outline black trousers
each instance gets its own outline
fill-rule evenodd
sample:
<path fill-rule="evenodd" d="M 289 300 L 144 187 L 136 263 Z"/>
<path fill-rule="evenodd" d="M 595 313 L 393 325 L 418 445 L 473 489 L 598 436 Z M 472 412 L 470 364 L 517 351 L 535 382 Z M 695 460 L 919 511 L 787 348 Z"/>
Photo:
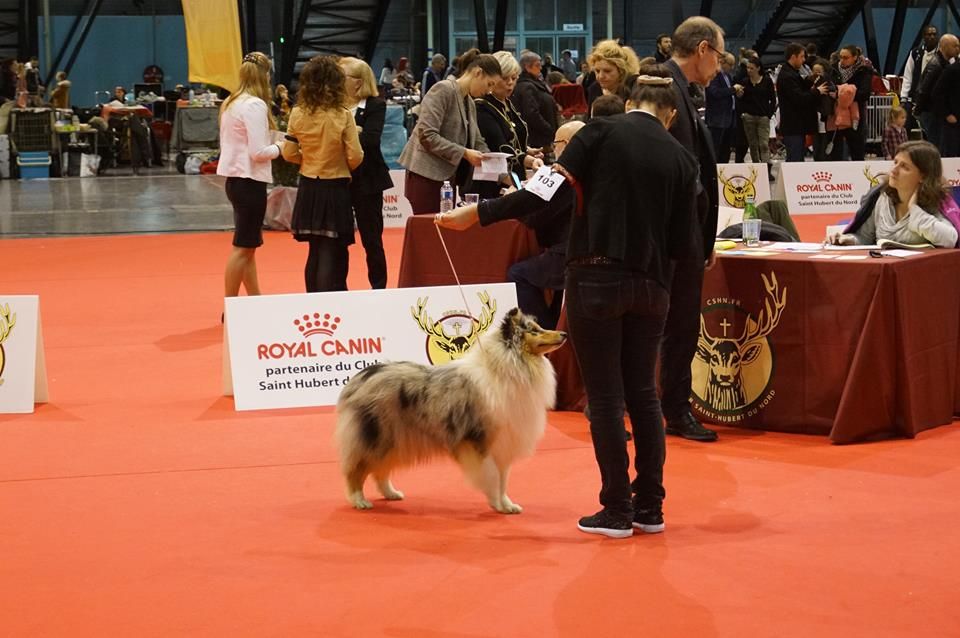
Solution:
<path fill-rule="evenodd" d="M 309 250 L 307 262 L 305 268 L 305 286 L 308 293 L 314 292 L 343 291 L 347 290 L 347 277 L 349 262 L 348 243 L 343 239 L 317 235 L 309 239 Z"/>
<path fill-rule="evenodd" d="M 634 509 L 659 509 L 665 494 L 662 483 L 665 454 L 664 431 L 656 388 L 655 367 L 669 300 L 668 292 L 659 284 L 638 273 L 620 271 L 604 266 L 569 266 L 566 284 L 567 317 L 570 334 L 583 379 L 589 407 L 591 436 L 601 477 L 600 502 L 604 508 L 619 514 L 632 515 Z M 624 423 L 624 405 L 630 416 L 635 448 L 635 478 L 631 485 L 629 477 L 629 458 L 626 447 Z"/>
<path fill-rule="evenodd" d="M 704 259 L 696 258 L 675 263 L 671 282 L 670 303 L 660 354 L 661 409 L 667 420 L 675 420 L 689 410 L 692 385 L 691 364 L 696 351 L 699 336 L 701 300 L 704 272 Z"/>
<path fill-rule="evenodd" d="M 384 289 L 387 285 L 387 272 L 386 259 L 383 244 L 383 191 L 368 192 L 351 189 L 351 196 L 354 213 L 362 244 L 365 252 L 369 283 L 373 289 Z"/>
<path fill-rule="evenodd" d="M 514 264 L 508 269 L 507 280 L 516 284 L 518 305 L 522 312 L 536 317 L 541 327 L 554 330 L 558 322 L 563 298 L 564 275 L 566 267 L 566 254 L 549 251 L 545 252 Z M 555 291 L 552 303 L 548 304 L 545 295 L 546 289 Z"/>

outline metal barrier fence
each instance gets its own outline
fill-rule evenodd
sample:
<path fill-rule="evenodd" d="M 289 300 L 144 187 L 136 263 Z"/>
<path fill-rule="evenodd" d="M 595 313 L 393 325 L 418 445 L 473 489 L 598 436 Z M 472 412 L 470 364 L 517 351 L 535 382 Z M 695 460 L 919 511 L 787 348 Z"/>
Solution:
<path fill-rule="evenodd" d="M 866 105 L 866 114 L 861 124 L 865 126 L 865 135 L 867 143 L 881 143 L 883 138 L 883 133 L 886 126 L 888 117 L 891 109 L 894 105 L 895 95 L 871 95 Z"/>

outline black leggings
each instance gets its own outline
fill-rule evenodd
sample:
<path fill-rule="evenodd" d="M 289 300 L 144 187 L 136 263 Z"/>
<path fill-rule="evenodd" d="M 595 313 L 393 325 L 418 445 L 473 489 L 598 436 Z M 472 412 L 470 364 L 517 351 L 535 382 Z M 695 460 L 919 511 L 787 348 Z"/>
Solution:
<path fill-rule="evenodd" d="M 309 251 L 304 273 L 306 292 L 346 291 L 348 287 L 346 283 L 349 261 L 348 244 L 341 239 L 319 235 L 309 238 Z"/>

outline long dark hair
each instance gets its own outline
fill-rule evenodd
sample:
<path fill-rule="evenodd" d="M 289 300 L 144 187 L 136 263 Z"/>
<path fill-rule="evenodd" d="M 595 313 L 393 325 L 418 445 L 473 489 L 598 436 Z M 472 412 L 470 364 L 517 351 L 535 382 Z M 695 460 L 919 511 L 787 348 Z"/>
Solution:
<path fill-rule="evenodd" d="M 346 98 L 345 81 L 345 74 L 339 63 L 339 57 L 332 55 L 319 55 L 310 59 L 301 71 L 299 78 L 298 104 L 304 107 L 311 112 L 317 109 L 330 109 L 344 106 Z"/>
<path fill-rule="evenodd" d="M 927 212 L 940 212 L 941 204 L 947 194 L 946 185 L 943 177 L 941 156 L 936 146 L 926 141 L 909 141 L 902 144 L 896 149 L 895 156 L 902 153 L 906 153 L 911 161 L 923 176 L 917 191 L 917 204 Z M 899 195 L 896 189 L 889 185 L 889 178 L 883 190 L 895 205 L 900 203 Z"/>

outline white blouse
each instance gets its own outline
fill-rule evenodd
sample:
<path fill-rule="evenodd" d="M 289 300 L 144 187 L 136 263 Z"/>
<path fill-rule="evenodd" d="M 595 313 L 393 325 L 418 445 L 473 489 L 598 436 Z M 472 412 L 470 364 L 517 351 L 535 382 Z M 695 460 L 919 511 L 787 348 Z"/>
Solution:
<path fill-rule="evenodd" d="M 271 160 L 280 155 L 280 149 L 277 143 L 281 133 L 269 129 L 268 108 L 263 100 L 248 94 L 243 94 L 235 99 L 220 116 L 220 157 L 216 174 L 223 176 L 247 178 L 270 184 L 273 180 L 272 175 Z"/>
<path fill-rule="evenodd" d="M 915 204 L 909 207 L 908 213 L 901 219 L 897 221 L 895 207 L 889 197 L 884 193 L 879 196 L 872 214 L 854 234 L 859 245 L 871 245 L 880 240 L 886 239 L 906 244 L 914 244 L 929 243 L 938 247 L 951 248 L 955 246 L 959 234 L 950 221 L 940 213 L 930 214 Z"/>

